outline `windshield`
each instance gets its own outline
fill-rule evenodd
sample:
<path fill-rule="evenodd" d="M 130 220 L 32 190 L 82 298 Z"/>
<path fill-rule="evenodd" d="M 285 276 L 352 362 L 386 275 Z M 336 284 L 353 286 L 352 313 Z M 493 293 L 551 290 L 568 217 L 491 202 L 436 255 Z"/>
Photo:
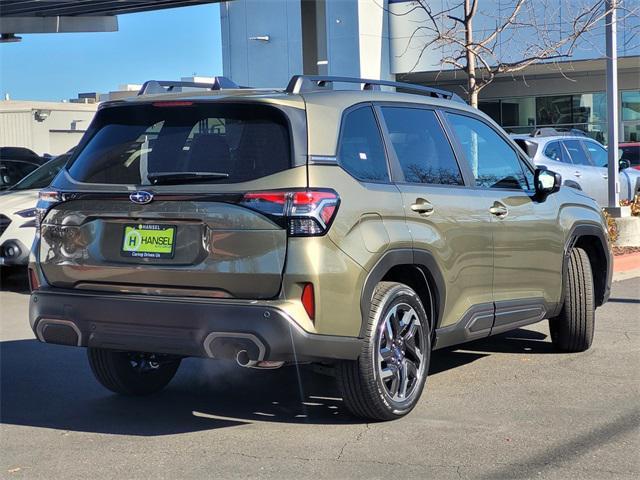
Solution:
<path fill-rule="evenodd" d="M 54 178 L 66 163 L 70 156 L 70 154 L 63 154 L 49 161 L 32 172 L 11 188 L 12 191 L 19 190 L 42 189 L 50 185 Z"/>
<path fill-rule="evenodd" d="M 95 183 L 149 185 L 164 174 L 196 173 L 203 174 L 197 181 L 201 183 L 236 183 L 260 178 L 289 168 L 291 156 L 288 123 L 283 113 L 273 107 L 261 105 L 176 102 L 158 102 L 151 104 L 131 105 L 106 108 L 99 111 L 87 134 L 87 140 L 69 167 L 70 175 L 80 182 Z M 189 183 L 195 183 L 192 176 Z"/>

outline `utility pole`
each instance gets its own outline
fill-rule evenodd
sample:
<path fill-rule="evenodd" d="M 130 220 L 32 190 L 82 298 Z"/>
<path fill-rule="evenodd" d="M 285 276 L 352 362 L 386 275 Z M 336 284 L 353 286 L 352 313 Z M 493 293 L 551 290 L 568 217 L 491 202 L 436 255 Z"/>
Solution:
<path fill-rule="evenodd" d="M 608 209 L 613 216 L 620 216 L 619 191 L 618 137 L 619 126 L 618 109 L 617 51 L 617 28 L 616 21 L 618 0 L 606 0 L 605 6 L 607 10 L 605 31 L 606 39 L 606 83 L 607 105 L 608 143 Z"/>

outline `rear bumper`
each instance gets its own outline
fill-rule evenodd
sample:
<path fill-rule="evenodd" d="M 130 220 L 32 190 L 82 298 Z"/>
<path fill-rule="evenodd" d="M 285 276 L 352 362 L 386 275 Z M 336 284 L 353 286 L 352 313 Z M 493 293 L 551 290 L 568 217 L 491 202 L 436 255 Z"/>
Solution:
<path fill-rule="evenodd" d="M 283 311 L 275 307 L 246 302 L 242 303 L 206 299 L 157 297 L 124 294 L 80 293 L 67 290 L 49 289 L 33 292 L 30 301 L 30 321 L 32 329 L 41 342 L 130 351 L 138 351 L 211 358 L 235 358 L 239 351 L 245 350 L 251 360 L 296 361 L 355 359 L 359 356 L 362 340 L 357 338 L 311 334 L 303 330 Z"/>

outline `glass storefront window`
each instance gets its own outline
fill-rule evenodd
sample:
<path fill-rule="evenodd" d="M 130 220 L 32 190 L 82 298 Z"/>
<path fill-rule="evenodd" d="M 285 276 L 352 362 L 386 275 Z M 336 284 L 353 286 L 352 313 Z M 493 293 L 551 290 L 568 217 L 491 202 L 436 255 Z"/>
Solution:
<path fill-rule="evenodd" d="M 572 123 L 577 124 L 589 124 L 606 122 L 607 118 L 607 114 L 606 93 L 591 93 L 585 94 L 573 95 L 573 118 Z"/>
<path fill-rule="evenodd" d="M 516 127 L 523 126 L 534 127 L 536 124 L 536 101 L 534 97 L 524 97 L 520 98 L 503 99 L 501 103 L 502 107 L 502 119 L 503 125 Z"/>
<path fill-rule="evenodd" d="M 508 133 L 524 134 L 529 133 L 535 129 L 548 127 L 566 130 L 576 129 L 585 133 L 590 137 L 602 143 L 606 143 L 606 94 L 602 92 L 591 93 L 548 96 L 508 98 L 497 100 L 484 101 L 479 104 L 479 108 L 502 126 Z M 639 107 L 639 103 L 632 98 L 630 104 L 635 103 L 635 107 Z M 637 127 L 640 136 L 640 118 Z M 640 108 L 635 109 L 640 113 Z"/>
<path fill-rule="evenodd" d="M 621 115 L 623 123 L 622 128 L 624 141 L 632 142 L 636 142 L 640 141 L 640 90 L 634 91 L 625 91 L 621 92 Z"/>
<path fill-rule="evenodd" d="M 623 91 L 621 94 L 622 120 L 625 121 L 640 121 L 640 90 L 636 91 Z"/>
<path fill-rule="evenodd" d="M 535 100 L 536 107 L 535 108 L 537 126 L 563 126 L 573 124 L 573 104 L 571 95 L 563 95 L 561 96 L 554 96 L 536 97 Z"/>

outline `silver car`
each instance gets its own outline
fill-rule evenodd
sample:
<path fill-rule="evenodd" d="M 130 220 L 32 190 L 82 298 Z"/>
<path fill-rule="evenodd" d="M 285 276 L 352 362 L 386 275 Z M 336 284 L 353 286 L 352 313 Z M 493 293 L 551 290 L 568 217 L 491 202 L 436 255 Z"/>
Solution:
<path fill-rule="evenodd" d="M 556 131 L 549 132 L 544 129 L 540 129 L 529 135 L 511 135 L 515 141 L 529 156 L 537 166 L 543 166 L 562 175 L 564 185 L 580 189 L 596 200 L 599 205 L 604 206 L 608 205 L 608 154 L 606 148 L 596 141 L 588 137 L 572 132 L 563 133 Z M 631 200 L 640 188 L 640 171 L 625 167 L 619 174 L 620 190 L 620 200 Z"/>

